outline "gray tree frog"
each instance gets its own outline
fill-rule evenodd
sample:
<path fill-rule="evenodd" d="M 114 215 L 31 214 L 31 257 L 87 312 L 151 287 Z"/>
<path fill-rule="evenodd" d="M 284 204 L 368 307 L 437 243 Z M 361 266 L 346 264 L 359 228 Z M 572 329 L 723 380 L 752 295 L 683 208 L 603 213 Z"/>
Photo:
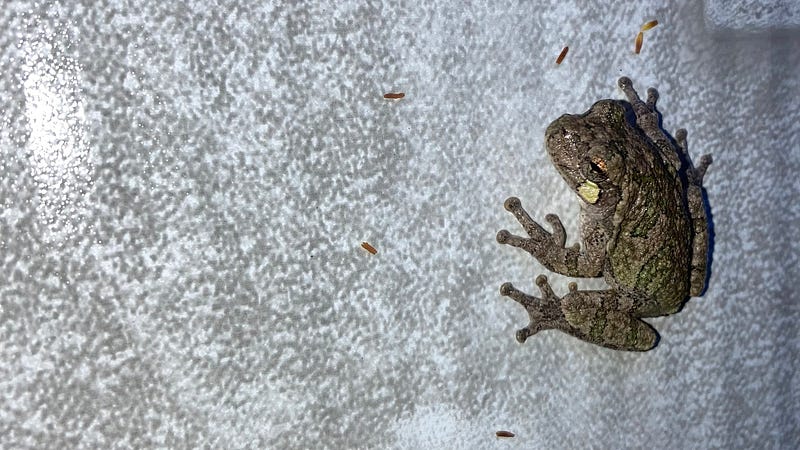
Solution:
<path fill-rule="evenodd" d="M 554 294 L 544 275 L 535 279 L 542 298 L 525 294 L 506 282 L 500 289 L 501 295 L 510 297 L 524 306 L 531 322 L 515 334 L 519 343 L 544 329 L 557 329 L 589 342 L 618 350 L 646 351 L 654 347 L 659 339 L 657 331 L 641 319 L 676 313 L 689 297 L 701 295 L 705 287 L 709 235 L 702 181 L 712 157 L 706 154 L 694 168 L 687 151 L 685 130 L 679 129 L 673 138 L 661 129 L 655 104 L 658 96 L 656 89 L 650 88 L 645 102 L 640 99 L 629 78 L 623 77 L 617 82 L 629 101 L 601 99 L 583 115 L 563 115 L 548 126 L 545 137 L 548 153 L 557 170 L 580 199 L 582 245 L 565 246 L 566 234 L 560 219 L 553 213 L 545 217 L 553 232 L 548 232 L 528 215 L 518 198 L 510 197 L 503 206 L 513 214 L 528 234 L 527 238 L 513 235 L 504 229 L 498 232 L 496 241 L 526 250 L 550 270 L 571 277 L 604 277 L 609 290 L 581 291 L 574 282 L 569 284 L 569 293 L 560 298 Z"/>

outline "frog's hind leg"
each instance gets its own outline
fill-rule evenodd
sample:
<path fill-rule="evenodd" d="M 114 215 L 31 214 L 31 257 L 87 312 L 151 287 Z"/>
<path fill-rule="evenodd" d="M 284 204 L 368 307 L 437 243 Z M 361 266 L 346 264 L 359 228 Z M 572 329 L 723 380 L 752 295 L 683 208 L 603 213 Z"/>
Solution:
<path fill-rule="evenodd" d="M 578 291 L 575 283 L 570 283 L 570 293 L 562 298 L 556 297 L 545 276 L 541 275 L 535 280 L 543 297 L 539 298 L 521 292 L 508 283 L 503 284 L 500 289 L 501 295 L 510 297 L 525 307 L 530 319 L 528 326 L 517 331 L 516 338 L 521 343 L 534 334 L 547 329 L 557 329 L 588 342 L 618 350 L 645 351 L 654 347 L 658 340 L 658 335 L 653 328 L 633 315 L 623 304 L 627 304 L 617 291 Z"/>
<path fill-rule="evenodd" d="M 700 296 L 705 288 L 708 262 L 709 236 L 708 221 L 705 202 L 702 190 L 702 183 L 704 175 L 708 167 L 712 162 L 712 158 L 709 154 L 702 156 L 698 165 L 693 167 L 688 153 L 687 138 L 687 133 L 685 129 L 678 129 L 675 135 L 677 143 L 683 153 L 688 166 L 686 171 L 688 184 L 687 189 L 687 204 L 692 221 L 693 229 L 692 255 L 690 281 L 690 296 Z"/>
<path fill-rule="evenodd" d="M 614 349 L 630 351 L 648 351 L 657 345 L 659 338 L 658 334 L 650 325 L 643 321 L 633 313 L 633 306 L 639 302 L 617 290 L 593 291 L 578 291 L 576 283 L 570 283 L 569 292 L 561 301 L 562 309 L 567 321 L 573 329 L 570 334 L 592 343 Z"/>

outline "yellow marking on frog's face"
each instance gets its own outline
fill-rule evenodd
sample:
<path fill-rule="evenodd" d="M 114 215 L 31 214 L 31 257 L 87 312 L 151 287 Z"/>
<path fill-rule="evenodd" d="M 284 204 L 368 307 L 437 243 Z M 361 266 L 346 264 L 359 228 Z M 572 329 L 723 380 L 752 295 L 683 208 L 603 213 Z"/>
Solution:
<path fill-rule="evenodd" d="M 589 180 L 585 180 L 577 189 L 578 194 L 588 203 L 593 204 L 598 201 L 600 189 L 597 184 Z"/>

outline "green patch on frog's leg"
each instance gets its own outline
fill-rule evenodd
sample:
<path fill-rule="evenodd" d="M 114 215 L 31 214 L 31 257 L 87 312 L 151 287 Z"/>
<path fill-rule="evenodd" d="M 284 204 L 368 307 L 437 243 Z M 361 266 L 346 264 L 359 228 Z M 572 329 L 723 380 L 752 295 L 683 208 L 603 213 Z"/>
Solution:
<path fill-rule="evenodd" d="M 613 290 L 601 291 L 578 291 L 576 286 L 570 284 L 570 293 L 562 298 L 562 309 L 566 320 L 573 329 L 565 331 L 588 342 L 615 349 L 633 351 L 644 351 L 652 349 L 658 341 L 658 336 L 654 329 L 646 323 L 634 317 L 627 312 L 617 309 L 617 292 Z"/>

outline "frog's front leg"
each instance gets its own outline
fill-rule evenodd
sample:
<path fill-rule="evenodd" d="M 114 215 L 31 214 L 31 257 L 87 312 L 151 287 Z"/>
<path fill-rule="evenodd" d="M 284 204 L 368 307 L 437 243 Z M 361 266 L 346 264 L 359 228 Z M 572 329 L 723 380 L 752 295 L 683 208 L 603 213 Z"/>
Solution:
<path fill-rule="evenodd" d="M 653 328 L 632 314 L 636 302 L 614 290 L 598 291 L 578 291 L 576 283 L 570 283 L 569 293 L 562 298 L 558 298 L 553 292 L 545 276 L 541 275 L 535 280 L 543 298 L 534 297 L 518 290 L 510 283 L 504 283 L 500 289 L 501 295 L 510 297 L 525 307 L 530 319 L 528 326 L 517 331 L 516 338 L 520 343 L 540 331 L 548 329 L 557 329 L 588 342 L 614 349 L 632 351 L 644 351 L 652 349 L 657 343 L 658 335 Z"/>
<path fill-rule="evenodd" d="M 636 123 L 653 143 L 654 143 L 661 149 L 662 155 L 673 167 L 675 171 L 680 170 L 681 162 L 679 155 L 675 151 L 675 147 L 671 144 L 669 135 L 659 126 L 660 117 L 656 107 L 656 103 L 659 97 L 658 91 L 652 87 L 647 90 L 647 96 L 646 101 L 642 100 L 634 88 L 631 80 L 627 77 L 621 77 L 618 81 L 618 85 L 625 94 L 634 111 L 636 118 Z"/>
<path fill-rule="evenodd" d="M 566 233 L 563 225 L 556 214 L 548 214 L 545 218 L 552 228 L 553 232 L 548 232 L 532 219 L 522 206 L 520 200 L 515 197 L 510 197 L 504 203 L 504 207 L 513 214 L 528 234 L 528 238 L 517 236 L 506 230 L 500 230 L 496 235 L 497 242 L 520 248 L 528 252 L 549 270 L 565 275 L 575 277 L 597 277 L 601 275 L 605 256 L 605 245 L 587 245 L 584 252 L 581 252 L 580 245 L 576 244 L 569 248 L 565 247 Z"/>

